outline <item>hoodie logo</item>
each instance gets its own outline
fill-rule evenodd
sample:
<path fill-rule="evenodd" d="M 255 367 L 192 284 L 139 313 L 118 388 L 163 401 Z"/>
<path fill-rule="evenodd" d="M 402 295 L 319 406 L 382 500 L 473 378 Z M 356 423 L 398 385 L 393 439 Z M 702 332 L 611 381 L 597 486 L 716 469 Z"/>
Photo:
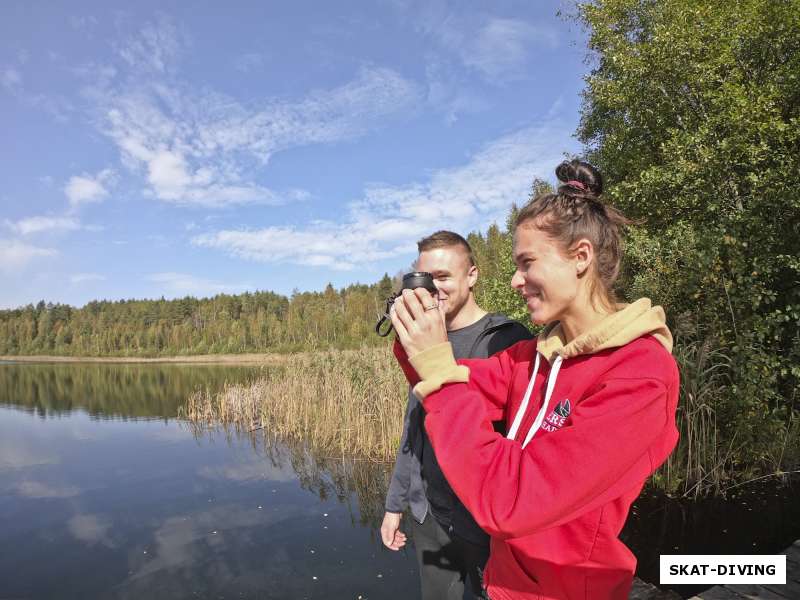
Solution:
<path fill-rule="evenodd" d="M 569 399 L 565 399 L 564 401 L 558 403 L 556 407 L 553 412 L 567 419 L 571 411 L 571 407 Z"/>
<path fill-rule="evenodd" d="M 571 412 L 571 405 L 569 399 L 565 399 L 557 404 L 557 405 L 550 413 L 541 425 L 541 428 L 550 432 L 560 429 L 565 423 Z"/>

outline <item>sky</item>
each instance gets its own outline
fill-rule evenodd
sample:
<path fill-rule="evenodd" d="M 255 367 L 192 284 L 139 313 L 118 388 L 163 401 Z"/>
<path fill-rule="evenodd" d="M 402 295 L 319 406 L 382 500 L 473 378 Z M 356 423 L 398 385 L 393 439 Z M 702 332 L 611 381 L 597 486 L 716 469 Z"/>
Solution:
<path fill-rule="evenodd" d="M 5 0 L 0 9 L 0 308 L 11 308 L 43 300 L 81 306 L 92 299 L 169 298 L 267 290 L 285 294 L 374 281 L 408 268 L 416 256 L 416 241 L 437 230 L 484 231 L 494 222 L 503 223 L 512 203 L 523 204 L 534 177 L 554 181 L 553 169 L 565 157 L 582 151 L 574 135 L 580 116 L 580 96 L 587 67 L 586 32 L 557 12 L 572 10 L 567 2 L 463 2 L 386 0 L 354 2 L 136 2 L 50 2 Z"/>

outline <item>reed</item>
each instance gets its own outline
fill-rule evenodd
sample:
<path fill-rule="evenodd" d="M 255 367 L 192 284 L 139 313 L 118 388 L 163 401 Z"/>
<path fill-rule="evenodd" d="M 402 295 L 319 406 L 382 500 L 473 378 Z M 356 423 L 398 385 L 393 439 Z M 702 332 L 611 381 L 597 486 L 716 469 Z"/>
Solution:
<path fill-rule="evenodd" d="M 406 400 L 407 384 L 388 347 L 364 348 L 357 350 L 338 350 L 290 355 L 284 363 L 268 369 L 261 377 L 249 384 L 227 384 L 219 394 L 204 390 L 193 392 L 179 414 L 200 428 L 231 427 L 239 433 L 262 429 L 271 435 L 288 440 L 301 441 L 317 456 L 355 456 L 374 461 L 388 461 L 393 459 L 399 444 Z"/>
<path fill-rule="evenodd" d="M 313 464 L 325 464 L 326 459 L 357 461 L 348 467 L 327 470 L 366 472 L 356 463 L 362 461 L 387 463 L 393 460 L 399 444 L 404 413 L 406 382 L 387 347 L 357 349 L 291 355 L 282 363 L 268 368 L 263 376 L 251 383 L 226 385 L 222 392 L 197 391 L 178 412 L 197 430 L 223 428 L 228 432 L 246 433 L 260 431 L 285 443 L 298 444 L 314 458 Z M 800 422 L 793 420 L 771 446 L 772 468 L 750 455 L 748 437 L 735 419 L 739 405 L 732 400 L 731 378 L 732 362 L 729 354 L 712 339 L 691 338 L 675 345 L 675 355 L 682 376 L 677 421 L 680 436 L 677 448 L 652 478 L 651 484 L 669 493 L 689 497 L 724 494 L 726 489 L 761 476 L 782 476 L 798 463 L 797 441 Z"/>
<path fill-rule="evenodd" d="M 698 497 L 709 493 L 720 494 L 725 482 L 735 477 L 736 464 L 733 458 L 738 455 L 735 433 L 727 445 L 722 442 L 720 417 L 728 390 L 731 358 L 710 339 L 690 341 L 675 345 L 674 352 L 680 369 L 681 382 L 677 416 L 677 425 L 680 435 L 678 446 L 656 475 L 654 483 L 668 492 L 679 493 L 685 497 Z"/>

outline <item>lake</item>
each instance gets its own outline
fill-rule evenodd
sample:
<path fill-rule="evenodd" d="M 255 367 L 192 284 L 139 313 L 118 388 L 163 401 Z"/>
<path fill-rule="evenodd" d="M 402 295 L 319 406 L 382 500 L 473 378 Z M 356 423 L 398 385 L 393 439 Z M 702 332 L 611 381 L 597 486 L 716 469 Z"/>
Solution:
<path fill-rule="evenodd" d="M 197 387 L 219 389 L 225 381 L 245 381 L 258 375 L 258 368 L 186 365 L 50 364 L 0 364 L 0 598 L 413 598 L 417 591 L 416 563 L 411 552 L 394 553 L 384 549 L 371 526 L 380 508 L 351 482 L 354 476 L 368 479 L 375 466 L 333 459 L 314 459 L 301 450 L 252 436 L 227 435 L 223 432 L 195 436 L 191 427 L 176 418 L 178 406 Z M 362 514 L 359 495 L 372 506 Z M 378 467 L 378 488 L 383 487 L 383 468 Z"/>
<path fill-rule="evenodd" d="M 244 598 L 419 599 L 416 563 L 411 549 L 395 553 L 382 547 L 376 529 L 381 519 L 389 466 L 334 456 L 313 456 L 301 445 L 270 439 L 260 432 L 199 431 L 177 417 L 179 407 L 194 389 L 219 390 L 227 382 L 246 382 L 260 375 L 260 368 L 205 365 L 67 364 L 0 364 L 0 599 Z M 777 553 L 800 537 L 800 485 L 779 486 L 769 479 L 738 488 L 726 498 L 690 502 L 648 492 L 635 503 L 621 537 L 639 558 L 638 577 L 657 585 L 659 554 Z M 675 589 L 686 598 L 703 588 L 679 586 Z"/>

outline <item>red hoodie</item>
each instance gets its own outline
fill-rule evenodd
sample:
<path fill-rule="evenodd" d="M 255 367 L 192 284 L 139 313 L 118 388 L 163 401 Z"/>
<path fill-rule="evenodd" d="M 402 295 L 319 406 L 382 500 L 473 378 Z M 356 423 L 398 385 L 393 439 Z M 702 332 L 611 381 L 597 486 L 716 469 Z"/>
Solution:
<path fill-rule="evenodd" d="M 627 599 L 637 559 L 618 538 L 631 506 L 648 478 L 666 459 L 678 440 L 675 417 L 680 383 L 662 310 L 644 298 L 608 317 L 597 327 L 566 345 L 559 326 L 551 327 L 536 340 L 521 342 L 487 359 L 462 360 L 456 368 L 448 344 L 440 344 L 409 359 L 398 342 L 394 351 L 418 395 L 424 397 L 425 425 L 438 461 L 453 489 L 481 527 L 491 535 L 491 550 L 484 581 L 492 600 L 531 599 L 588 600 Z M 511 440 L 494 432 L 492 421 L 505 419 Z M 526 408 L 521 409 L 539 354 L 539 363 Z"/>

